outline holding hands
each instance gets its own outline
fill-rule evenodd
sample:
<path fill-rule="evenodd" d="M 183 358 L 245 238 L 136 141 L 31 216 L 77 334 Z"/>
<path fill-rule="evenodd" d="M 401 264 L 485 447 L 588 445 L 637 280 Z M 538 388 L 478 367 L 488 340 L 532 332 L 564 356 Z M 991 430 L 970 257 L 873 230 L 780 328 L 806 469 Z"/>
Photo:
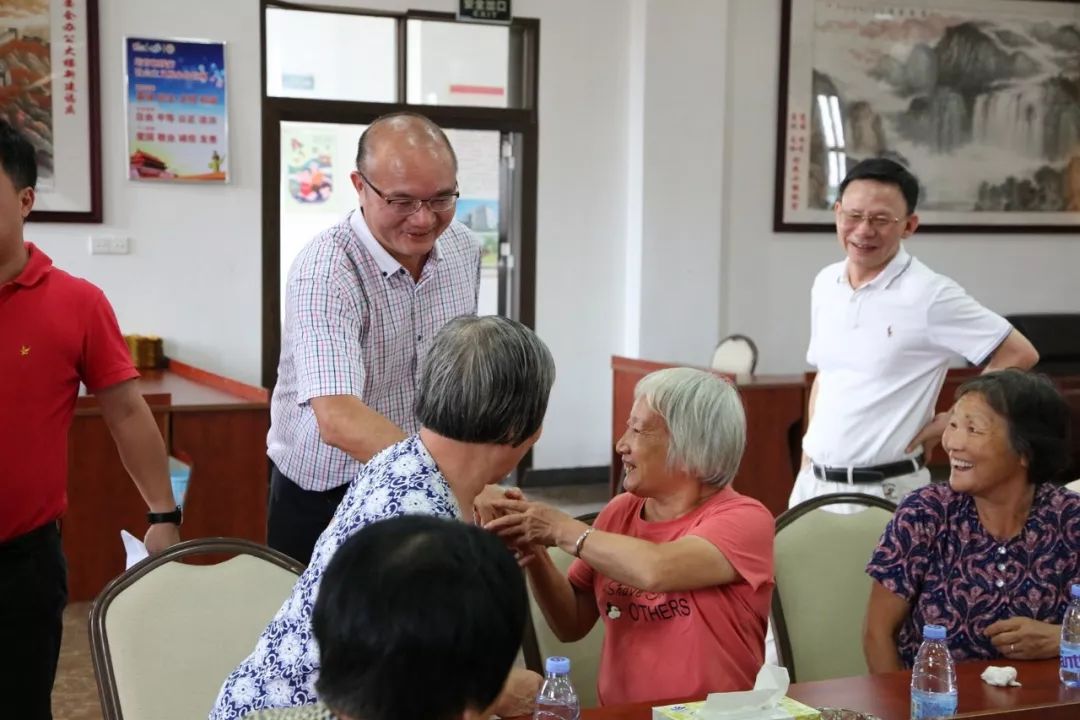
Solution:
<path fill-rule="evenodd" d="M 528 549 L 530 554 L 539 548 L 556 546 L 573 555 L 577 539 L 590 526 L 553 507 L 542 503 L 504 497 L 491 503 L 496 517 L 485 523 L 484 527 L 497 535 L 510 545 L 520 550 Z"/>

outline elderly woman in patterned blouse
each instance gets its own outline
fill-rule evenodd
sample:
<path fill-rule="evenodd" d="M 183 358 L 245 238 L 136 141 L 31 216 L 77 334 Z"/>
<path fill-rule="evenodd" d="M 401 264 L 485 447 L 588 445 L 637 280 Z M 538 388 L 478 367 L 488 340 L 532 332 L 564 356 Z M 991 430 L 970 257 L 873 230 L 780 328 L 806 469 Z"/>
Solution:
<path fill-rule="evenodd" d="M 1080 496 L 1052 483 L 1067 465 L 1069 408 L 1047 378 L 1013 369 L 985 374 L 966 382 L 959 390 L 941 441 L 952 463 L 949 484 L 930 485 L 907 495 L 887 527 L 866 571 L 874 579 L 865 621 L 864 650 L 870 672 L 883 672 L 912 666 L 924 622 L 945 626 L 954 659 L 1038 659 L 1058 655 L 1060 628 L 1072 584 L 1080 581 Z"/>
<path fill-rule="evenodd" d="M 210 715 L 211 720 L 231 720 L 264 708 L 291 707 L 316 703 L 315 682 L 319 669 L 319 650 L 312 634 L 311 617 L 319 583 L 332 555 L 352 534 L 375 521 L 406 514 L 422 514 L 465 521 L 472 519 L 475 498 L 487 485 L 496 483 L 512 471 L 539 436 L 554 375 L 554 362 L 545 344 L 526 327 L 503 317 L 457 317 L 439 331 L 423 364 L 415 409 L 421 431 L 374 456 L 350 485 L 333 518 L 316 543 L 310 565 L 300 577 L 291 594 L 260 637 L 253 652 L 226 679 Z M 493 711 L 509 716 L 530 713 L 540 679 L 535 673 L 514 669 Z"/>
<path fill-rule="evenodd" d="M 316 686 L 321 699 L 318 704 L 296 708 L 265 710 L 246 717 L 252 720 L 381 720 L 424 719 L 485 720 L 519 649 L 528 603 L 523 576 L 515 560 L 496 537 L 473 525 L 411 514 L 371 524 L 350 537 L 335 554 L 323 576 L 311 619 L 322 663 Z"/>

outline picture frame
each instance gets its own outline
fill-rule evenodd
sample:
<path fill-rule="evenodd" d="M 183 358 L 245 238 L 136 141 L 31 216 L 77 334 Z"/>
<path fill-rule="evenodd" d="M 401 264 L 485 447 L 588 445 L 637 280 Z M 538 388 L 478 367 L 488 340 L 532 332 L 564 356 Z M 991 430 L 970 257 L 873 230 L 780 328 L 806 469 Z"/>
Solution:
<path fill-rule="evenodd" d="M 868 157 L 887 156 L 909 167 L 920 182 L 920 233 L 1080 233 L 1080 100 L 1080 3 L 1068 0 L 783 0 L 782 9 L 774 221 L 776 232 L 834 232 L 834 206 L 840 181 L 855 162 Z"/>
<path fill-rule="evenodd" d="M 41 222 L 101 223 L 102 216 L 98 28 L 98 0 L 0 0 L 0 78 L 0 115 L 28 138 L 37 151 L 38 177 L 35 205 L 29 220 Z"/>

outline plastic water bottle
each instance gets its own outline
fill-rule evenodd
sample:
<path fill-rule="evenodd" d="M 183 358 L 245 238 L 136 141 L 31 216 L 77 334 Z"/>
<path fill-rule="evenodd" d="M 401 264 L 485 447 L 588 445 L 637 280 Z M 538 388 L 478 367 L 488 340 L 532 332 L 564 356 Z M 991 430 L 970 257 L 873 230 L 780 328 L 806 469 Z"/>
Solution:
<path fill-rule="evenodd" d="M 570 680 L 570 661 L 567 657 L 554 656 L 547 658 L 545 665 L 545 679 L 536 700 L 533 720 L 578 720 L 580 715 L 580 707 L 577 694 Z"/>
<path fill-rule="evenodd" d="M 949 717 L 956 713 L 958 698 L 956 684 L 955 666 L 945 641 L 946 633 L 944 627 L 936 625 L 925 625 L 923 629 L 923 642 L 919 649 L 912 669 L 911 692 L 911 720 L 920 720 Z"/>
<path fill-rule="evenodd" d="M 1060 651 L 1060 666 L 1059 675 L 1062 683 L 1069 687 L 1080 688 L 1080 584 L 1073 584 L 1071 588 L 1071 601 L 1066 610 L 1062 625 Z"/>

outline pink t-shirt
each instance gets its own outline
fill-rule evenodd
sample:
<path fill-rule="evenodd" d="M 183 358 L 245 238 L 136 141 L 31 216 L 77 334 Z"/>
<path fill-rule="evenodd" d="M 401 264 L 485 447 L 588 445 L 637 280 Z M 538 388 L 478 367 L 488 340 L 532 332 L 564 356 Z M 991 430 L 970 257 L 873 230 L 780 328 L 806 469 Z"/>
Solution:
<path fill-rule="evenodd" d="M 598 700 L 604 705 L 706 696 L 708 692 L 750 690 L 764 661 L 764 641 L 774 582 L 773 563 L 774 520 L 762 503 L 739 494 L 728 486 L 683 517 L 663 522 L 647 522 L 641 517 L 645 499 L 626 492 L 614 498 L 597 517 L 594 528 L 659 543 L 673 541 L 688 535 L 702 537 L 718 548 L 743 578 L 730 584 L 679 592 L 653 593 L 626 586 L 595 571 L 582 560 L 575 560 L 568 571 L 569 580 L 576 589 L 594 593 L 605 630 L 598 680 Z"/>

